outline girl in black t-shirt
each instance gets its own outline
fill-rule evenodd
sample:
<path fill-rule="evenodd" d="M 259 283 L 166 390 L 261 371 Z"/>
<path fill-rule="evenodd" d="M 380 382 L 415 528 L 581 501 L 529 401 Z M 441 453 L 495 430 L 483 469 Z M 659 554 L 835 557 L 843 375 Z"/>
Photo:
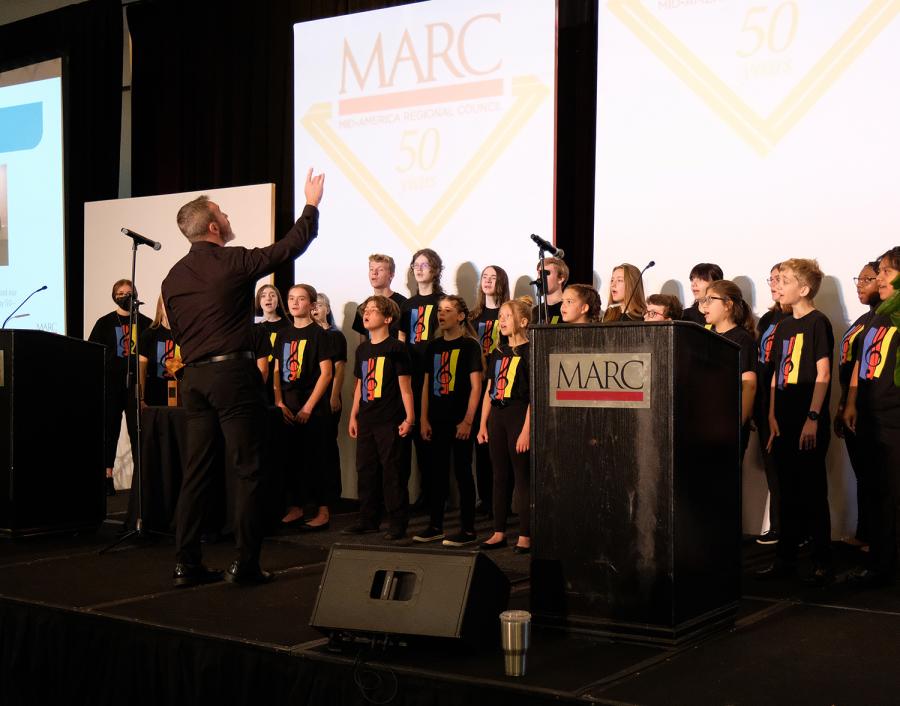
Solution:
<path fill-rule="evenodd" d="M 697 263 L 689 273 L 690 288 L 694 300 L 691 306 L 684 308 L 682 314 L 682 320 L 689 321 L 705 326 L 705 318 L 700 309 L 700 300 L 705 298 L 708 286 L 713 282 L 723 279 L 723 271 L 719 265 L 712 263 Z"/>
<path fill-rule="evenodd" d="M 871 492 L 866 494 L 869 498 L 870 544 L 867 565 L 851 572 L 850 580 L 866 588 L 890 584 L 896 574 L 899 551 L 897 524 L 900 519 L 900 384 L 895 377 L 900 340 L 900 332 L 891 317 L 876 312 L 859 334 L 860 352 L 854 368 L 844 416 L 846 427 L 857 435 L 857 442 L 865 455 L 867 472 L 871 474 Z M 895 295 L 897 278 L 900 274 L 900 247 L 894 247 L 880 258 L 877 279 L 880 300 L 886 301 Z"/>
<path fill-rule="evenodd" d="M 600 295 L 594 287 L 582 284 L 571 284 L 566 287 L 563 293 L 560 311 L 563 323 L 576 324 L 586 324 L 599 322 L 602 316 L 602 305 Z"/>
<path fill-rule="evenodd" d="M 859 302 L 868 307 L 867 311 L 855 320 L 845 332 L 840 342 L 839 351 L 838 376 L 841 388 L 841 395 L 833 426 L 834 433 L 839 438 L 844 439 L 848 454 L 857 482 L 857 529 L 854 537 L 846 537 L 841 541 L 858 546 L 868 544 L 869 531 L 867 514 L 871 503 L 868 465 L 864 450 L 860 447 L 856 434 L 848 431 L 844 424 L 843 415 L 850 387 L 853 370 L 860 357 L 862 339 L 860 335 L 875 314 L 875 310 L 880 301 L 877 279 L 879 263 L 875 261 L 866 264 L 861 270 L 858 277 L 854 278 Z"/>
<path fill-rule="evenodd" d="M 754 334 L 754 316 L 749 306 L 743 299 L 740 289 L 734 282 L 727 280 L 718 280 L 709 284 L 705 295 L 699 302 L 700 310 L 704 315 L 706 324 L 712 326 L 715 332 L 740 346 L 739 365 L 741 380 L 741 422 L 742 426 L 741 445 L 742 458 L 749 440 L 749 432 L 757 384 L 757 378 L 755 366 L 756 348 Z"/>
<path fill-rule="evenodd" d="M 479 546 L 483 549 L 490 550 L 508 546 L 505 534 L 507 515 L 507 480 L 511 473 L 515 478 L 515 491 L 520 520 L 520 534 L 514 550 L 518 553 L 530 553 L 530 492 L 529 469 L 530 425 L 530 402 L 527 327 L 530 321 L 532 301 L 528 296 L 507 302 L 501 306 L 499 321 L 501 332 L 508 337 L 509 343 L 496 349 L 488 361 L 488 377 L 482 405 L 482 417 L 478 438 L 479 443 L 489 443 L 494 475 L 493 499 L 494 533 Z"/>
<path fill-rule="evenodd" d="M 139 350 L 141 393 L 142 408 L 148 406 L 164 406 L 168 404 L 168 382 L 174 380 L 174 374 L 181 366 L 180 347 L 174 343 L 161 296 L 157 303 L 155 318 L 149 328 L 140 335 Z"/>
<path fill-rule="evenodd" d="M 505 337 L 500 335 L 498 318 L 500 306 L 510 299 L 510 288 L 508 275 L 504 269 L 494 264 L 482 270 L 477 303 L 471 313 L 470 318 L 485 359 L 500 345 L 507 342 Z M 492 514 L 493 473 L 487 444 L 475 444 L 476 478 L 476 489 L 479 502 L 476 506 L 476 511 L 488 515 Z M 476 432 L 480 425 L 480 417 L 481 409 L 479 404 L 474 424 Z"/>
<path fill-rule="evenodd" d="M 269 284 L 265 284 L 258 289 L 256 294 L 255 313 L 257 320 L 254 326 L 254 347 L 258 366 L 264 382 L 269 405 L 274 405 L 273 372 L 273 356 L 272 352 L 277 334 L 282 331 L 291 327 L 291 321 L 286 312 L 280 293 L 277 288 Z"/>
<path fill-rule="evenodd" d="M 312 286 L 305 284 L 291 286 L 288 295 L 288 308 L 293 320 L 293 327 L 280 332 L 276 338 L 274 348 L 274 389 L 275 403 L 282 411 L 284 420 L 290 432 L 289 454 L 294 462 L 286 466 L 287 511 L 282 520 L 283 525 L 298 525 L 303 516 L 303 505 L 306 500 L 317 506 L 317 529 L 328 525 L 329 507 L 338 499 L 333 495 L 334 483 L 327 466 L 322 461 L 325 420 L 330 412 L 328 393 L 333 375 L 330 337 L 312 318 L 312 308 L 318 294 Z"/>
<path fill-rule="evenodd" d="M 445 295 L 439 302 L 438 323 L 441 336 L 430 342 L 426 350 L 426 367 L 422 391 L 421 436 L 432 445 L 430 474 L 433 480 L 430 513 L 430 525 L 422 532 L 413 537 L 414 541 L 427 542 L 443 539 L 444 508 L 447 497 L 451 454 L 460 497 L 460 532 L 443 540 L 446 546 L 464 546 L 476 542 L 474 521 L 475 493 L 472 474 L 473 425 L 481 396 L 483 371 L 481 347 L 468 320 L 468 309 L 463 299 L 455 295 Z"/>
<path fill-rule="evenodd" d="M 614 268 L 611 274 L 609 290 L 607 301 L 609 305 L 603 317 L 602 322 L 626 321 L 631 320 L 638 321 L 642 320 L 645 304 L 644 291 L 639 269 L 634 265 L 626 263 Z M 627 311 L 623 308 L 627 307 Z"/>

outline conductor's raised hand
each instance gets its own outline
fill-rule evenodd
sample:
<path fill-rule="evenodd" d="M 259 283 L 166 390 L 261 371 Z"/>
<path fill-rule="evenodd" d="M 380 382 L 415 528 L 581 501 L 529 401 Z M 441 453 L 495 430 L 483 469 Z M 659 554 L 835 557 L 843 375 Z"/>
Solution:
<path fill-rule="evenodd" d="M 321 201 L 323 195 L 324 179 L 324 173 L 313 177 L 313 170 L 311 167 L 308 171 L 304 189 L 307 204 L 317 207 Z"/>

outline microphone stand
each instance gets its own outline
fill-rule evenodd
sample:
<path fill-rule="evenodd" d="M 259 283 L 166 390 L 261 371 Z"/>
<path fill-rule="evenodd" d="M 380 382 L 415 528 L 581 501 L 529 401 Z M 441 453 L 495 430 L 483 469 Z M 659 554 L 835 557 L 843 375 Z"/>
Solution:
<path fill-rule="evenodd" d="M 99 551 L 101 555 L 133 537 L 146 540 L 153 533 L 143 527 L 142 438 L 138 339 L 135 335 L 140 303 L 135 295 L 136 288 L 136 266 L 138 241 L 132 238 L 132 262 L 131 273 L 132 291 L 130 303 L 129 328 L 129 354 L 127 362 L 126 387 L 133 385 L 134 391 L 135 441 L 137 448 L 132 450 L 133 464 L 132 489 L 137 485 L 137 515 L 134 528 L 126 532 L 113 543 Z"/>
<path fill-rule="evenodd" d="M 546 252 L 543 246 L 539 246 L 539 280 L 531 283 L 536 287 L 538 292 L 537 296 L 538 302 L 538 319 L 537 324 L 547 324 L 549 317 L 547 303 L 547 272 L 544 264 Z"/>

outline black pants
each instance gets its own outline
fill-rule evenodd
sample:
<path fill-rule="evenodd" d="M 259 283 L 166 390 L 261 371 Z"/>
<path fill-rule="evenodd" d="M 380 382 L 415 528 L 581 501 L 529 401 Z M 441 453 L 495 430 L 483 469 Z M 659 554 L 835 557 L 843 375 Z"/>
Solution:
<path fill-rule="evenodd" d="M 874 469 L 870 466 L 864 446 L 857 435 L 845 428 L 844 437 L 849 459 L 857 481 L 857 527 L 855 537 L 860 541 L 867 543 L 871 540 L 871 533 L 869 515 L 873 502 L 877 500 L 873 496 L 873 479 Z"/>
<path fill-rule="evenodd" d="M 522 430 L 528 405 L 517 404 L 506 407 L 493 407 L 488 420 L 488 430 L 489 446 L 493 469 L 493 496 L 494 530 L 498 532 L 505 532 L 507 519 L 507 485 L 510 478 L 515 477 L 515 492 L 520 521 L 520 536 L 530 537 L 530 512 L 529 452 L 519 454 L 516 450 L 516 442 Z"/>
<path fill-rule="evenodd" d="M 493 471 L 490 457 L 489 444 L 480 444 L 476 442 L 475 447 L 475 470 L 477 495 L 483 507 L 492 511 L 493 487 Z M 481 402 L 479 402 L 477 413 L 472 428 L 475 435 L 480 427 L 481 415 Z"/>
<path fill-rule="evenodd" d="M 807 536 L 812 537 L 812 558 L 816 567 L 827 568 L 831 566 L 831 529 L 827 487 L 827 472 L 825 460 L 830 437 L 828 430 L 829 419 L 823 414 L 819 422 L 820 431 L 815 448 L 811 450 L 799 450 L 799 429 L 790 430 L 782 428 L 782 434 L 774 440 L 773 453 L 781 495 L 781 538 L 775 555 L 783 562 L 792 563 L 796 560 L 798 543 Z"/>
<path fill-rule="evenodd" d="M 324 495 L 327 501 L 323 505 L 334 505 L 342 495 L 342 475 L 340 454 L 338 442 L 339 429 L 342 413 L 340 409 L 336 412 L 329 411 L 323 422 L 323 435 L 322 464 L 325 484 Z"/>
<path fill-rule="evenodd" d="M 433 496 L 434 476 L 431 459 L 432 445 L 421 438 L 420 429 L 421 396 L 424 379 L 424 374 L 418 370 L 414 370 L 412 381 L 416 423 L 409 434 L 413 445 L 407 444 L 404 463 L 411 469 L 412 463 L 412 449 L 414 445 L 420 482 L 420 500 L 427 509 L 433 505 Z"/>
<path fill-rule="evenodd" d="M 432 467 L 430 474 L 432 479 L 431 512 L 431 526 L 443 530 L 444 510 L 449 490 L 449 477 L 451 454 L 453 461 L 453 468 L 459 490 L 461 531 L 474 533 L 475 487 L 472 472 L 472 459 L 474 440 L 474 434 L 470 433 L 469 439 L 461 440 L 456 438 L 456 423 L 437 422 L 432 425 L 431 458 Z"/>
<path fill-rule="evenodd" d="M 378 527 L 380 512 L 379 498 L 383 497 L 384 504 L 392 528 L 405 530 L 408 524 L 409 500 L 408 492 L 409 466 L 403 462 L 408 457 L 409 439 L 400 437 L 398 433 L 398 425 L 390 423 L 367 426 L 360 425 L 357 438 L 356 463 L 358 478 L 358 491 L 360 502 L 360 522 L 370 527 Z M 378 492 L 379 476 L 381 480 L 381 496 Z"/>
<path fill-rule="evenodd" d="M 870 523 L 870 549 L 867 566 L 877 573 L 887 576 L 896 574 L 900 549 L 900 535 L 897 527 L 900 516 L 900 428 L 887 427 L 873 419 L 860 418 L 857 425 L 859 444 L 865 456 L 864 464 L 869 475 L 870 490 L 866 495 L 868 504 L 867 513 Z"/>
<path fill-rule="evenodd" d="M 133 455 L 138 452 L 135 412 L 135 392 L 134 385 L 127 389 L 122 380 L 117 377 L 115 381 L 107 380 L 106 384 L 105 451 L 104 456 L 105 468 L 112 468 L 115 463 L 117 447 L 120 434 L 122 415 L 125 411 L 126 423 Z"/>
<path fill-rule="evenodd" d="M 201 557 L 200 535 L 204 519 L 209 514 L 211 492 L 216 474 L 226 472 L 234 474 L 234 530 L 239 561 L 250 566 L 258 564 L 263 535 L 263 527 L 260 497 L 260 478 L 262 471 L 262 442 L 264 437 L 265 407 L 262 380 L 254 360 L 238 359 L 196 367 L 185 368 L 181 386 L 182 403 L 187 412 L 187 460 L 176 515 L 176 561 L 198 565 Z M 224 470 L 215 463 L 217 442 L 224 438 Z"/>
<path fill-rule="evenodd" d="M 781 511 L 781 493 L 779 485 L 777 468 L 772 454 L 766 449 L 770 434 L 770 428 L 767 415 L 762 413 L 754 418 L 759 437 L 759 443 L 769 494 L 769 519 L 770 531 L 781 533 L 780 519 Z"/>
<path fill-rule="evenodd" d="M 313 504 L 317 507 L 333 505 L 336 501 L 332 468 L 326 464 L 326 445 L 328 439 L 331 412 L 327 416 L 313 414 L 305 424 L 294 423 L 288 425 L 288 447 L 285 468 L 285 485 L 287 506 L 302 507 L 307 503 Z"/>

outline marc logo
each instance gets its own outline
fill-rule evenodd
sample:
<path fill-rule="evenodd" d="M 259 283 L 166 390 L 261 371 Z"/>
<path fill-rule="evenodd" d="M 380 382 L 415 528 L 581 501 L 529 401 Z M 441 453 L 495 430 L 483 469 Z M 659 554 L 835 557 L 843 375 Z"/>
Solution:
<path fill-rule="evenodd" d="M 651 353 L 630 353 L 616 354 L 599 353 L 595 354 L 550 354 L 549 362 L 550 407 L 574 407 L 649 408 L 651 389 Z"/>

